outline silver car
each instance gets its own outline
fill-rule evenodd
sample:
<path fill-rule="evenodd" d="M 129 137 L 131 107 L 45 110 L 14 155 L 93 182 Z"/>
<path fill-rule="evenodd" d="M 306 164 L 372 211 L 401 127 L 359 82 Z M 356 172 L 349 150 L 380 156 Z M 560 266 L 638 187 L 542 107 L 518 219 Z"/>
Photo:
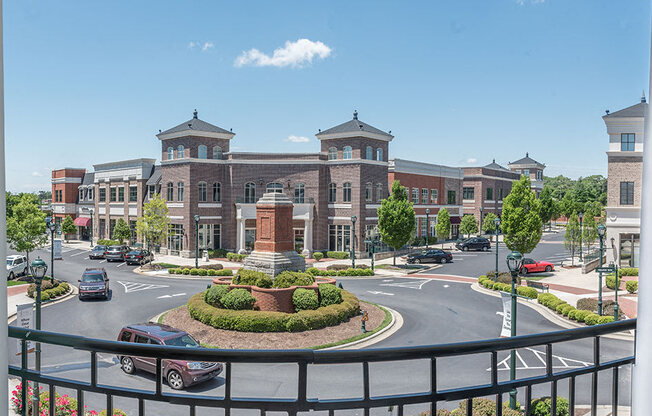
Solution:
<path fill-rule="evenodd" d="M 13 255 L 7 257 L 7 263 L 6 263 L 8 279 L 13 279 L 18 276 L 22 275 L 26 275 L 28 272 L 28 268 L 27 257 L 20 255 Z"/>
<path fill-rule="evenodd" d="M 129 247 L 125 245 L 116 245 L 114 246 L 109 246 L 106 251 L 104 257 L 108 262 L 115 261 L 124 261 L 127 253 L 130 251 Z"/>

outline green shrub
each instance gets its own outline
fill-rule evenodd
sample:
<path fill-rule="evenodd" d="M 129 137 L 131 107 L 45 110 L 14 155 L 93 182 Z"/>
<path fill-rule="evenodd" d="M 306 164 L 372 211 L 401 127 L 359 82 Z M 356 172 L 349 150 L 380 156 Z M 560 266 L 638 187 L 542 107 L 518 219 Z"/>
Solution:
<path fill-rule="evenodd" d="M 570 318 L 571 311 L 572 312 L 576 310 L 577 309 L 570 305 L 568 306 L 570 307 L 562 309 L 562 314 L 566 317 Z"/>
<path fill-rule="evenodd" d="M 61 296 L 65 294 L 69 291 L 69 283 L 56 281 L 55 280 L 56 286 L 53 286 L 51 282 L 44 280 L 41 286 L 41 300 L 45 301 L 53 298 Z M 34 298 L 36 290 L 35 284 L 31 284 L 28 288 L 27 293 L 28 297 Z"/>
<path fill-rule="evenodd" d="M 207 271 L 207 275 L 210 277 L 216 276 L 217 272 L 217 270 L 210 269 L 208 270 Z"/>
<path fill-rule="evenodd" d="M 293 286 L 311 286 L 314 282 L 314 278 L 311 274 L 300 272 L 283 271 L 274 278 L 272 286 L 276 288 L 287 288 Z"/>
<path fill-rule="evenodd" d="M 619 276 L 638 276 L 639 274 L 639 269 L 637 268 L 619 268 L 618 271 Z"/>
<path fill-rule="evenodd" d="M 584 322 L 586 316 L 593 313 L 587 310 L 576 310 L 575 314 L 574 315 L 574 319 L 579 322 Z"/>
<path fill-rule="evenodd" d="M 257 286 L 263 288 L 272 288 L 272 280 L 270 276 L 263 272 L 255 271 L 253 270 L 239 269 L 234 278 L 233 281 L 234 284 L 244 285 L 248 285 Z"/>
<path fill-rule="evenodd" d="M 348 259 L 349 257 L 349 252 L 335 251 L 327 251 L 326 253 L 326 257 L 334 259 Z"/>
<path fill-rule="evenodd" d="M 512 279 L 511 274 L 510 272 L 499 272 L 498 277 L 495 281 L 497 281 L 501 283 L 511 284 Z M 487 272 L 486 277 L 494 281 L 495 272 L 494 270 Z M 521 282 L 521 277 L 517 275 L 517 282 L 520 286 Z"/>
<path fill-rule="evenodd" d="M 113 416 L 128 416 L 127 413 L 119 409 L 115 408 L 113 410 Z M 98 416 L 107 416 L 107 410 L 105 409 L 100 412 L 99 412 Z"/>
<path fill-rule="evenodd" d="M 209 258 L 225 258 L 227 254 L 227 251 L 224 249 L 215 249 L 213 250 L 208 250 Z"/>
<path fill-rule="evenodd" d="M 319 302 L 317 294 L 314 290 L 309 289 L 297 288 L 294 292 L 292 298 L 293 304 L 296 311 L 309 310 L 316 310 L 319 306 Z"/>
<path fill-rule="evenodd" d="M 542 293 L 538 295 L 537 298 L 538 303 L 543 305 L 546 300 L 551 298 L 552 297 L 556 297 L 552 294 L 548 293 Z"/>
<path fill-rule="evenodd" d="M 523 296 L 533 299 L 537 298 L 538 294 L 537 290 L 535 288 L 524 286 L 518 286 L 517 290 L 517 294 Z"/>
<path fill-rule="evenodd" d="M 614 316 L 612 315 L 608 316 L 600 316 L 597 323 L 600 324 L 604 324 L 614 322 Z"/>
<path fill-rule="evenodd" d="M 606 276 L 606 286 L 612 290 L 616 288 L 617 285 L 620 289 L 620 286 L 622 278 L 618 278 L 618 281 L 616 285 L 616 279 L 614 275 L 610 274 Z"/>
<path fill-rule="evenodd" d="M 577 320 L 576 317 L 576 313 L 580 310 L 576 309 L 573 309 L 569 311 L 567 317 L 572 320 Z"/>
<path fill-rule="evenodd" d="M 558 314 L 562 314 L 563 308 L 567 306 L 571 306 L 568 303 L 564 302 L 556 306 L 555 310 Z"/>
<path fill-rule="evenodd" d="M 216 284 L 211 286 L 204 294 L 204 301 L 208 304 L 212 306 L 220 308 L 224 307 L 221 301 L 222 297 L 229 292 L 229 285 L 220 284 Z"/>
<path fill-rule="evenodd" d="M 245 254 L 231 253 L 227 253 L 226 256 L 227 260 L 234 262 L 241 262 L 248 256 Z"/>
<path fill-rule="evenodd" d="M 234 310 L 252 310 L 256 300 L 250 292 L 245 289 L 240 288 L 238 289 L 234 289 L 228 292 L 228 293 L 221 297 L 221 302 L 224 308 Z"/>
<path fill-rule="evenodd" d="M 309 267 L 311 268 L 306 269 L 306 273 L 308 273 L 314 276 L 319 274 L 320 272 L 320 270 L 314 267 Z"/>
<path fill-rule="evenodd" d="M 314 253 L 313 254 L 313 258 L 317 261 L 323 260 L 324 254 L 320 252 L 316 252 Z"/>
<path fill-rule="evenodd" d="M 208 270 L 204 269 L 199 269 L 198 272 L 199 276 L 207 276 L 208 272 Z M 211 270 L 212 272 L 212 269 Z"/>
<path fill-rule="evenodd" d="M 204 269 L 211 270 L 209 269 L 219 270 L 223 269 L 223 265 L 218 263 L 214 263 L 216 264 L 209 264 L 201 265 L 200 264 L 199 269 Z"/>
<path fill-rule="evenodd" d="M 105 239 L 101 239 L 97 241 L 96 245 L 103 245 L 107 246 L 116 245 L 120 245 L 120 242 L 116 240 Z"/>
<path fill-rule="evenodd" d="M 214 270 L 214 276 L 232 276 L 233 274 L 233 270 L 229 269 L 222 269 L 220 270 Z"/>
<path fill-rule="evenodd" d="M 550 416 L 551 410 L 551 397 L 542 397 L 532 400 L 531 405 L 531 416 Z M 556 404 L 556 416 L 569 416 L 569 404 L 568 400 L 562 397 L 557 397 Z"/>
<path fill-rule="evenodd" d="M 565 316 L 567 316 L 570 310 L 574 309 L 576 308 L 571 305 L 568 304 L 564 305 L 563 305 L 560 311 L 561 314 Z"/>
<path fill-rule="evenodd" d="M 472 401 L 472 414 L 475 416 L 496 416 L 496 403 L 492 400 L 484 398 L 474 398 Z M 451 416 L 465 416 L 466 414 L 468 400 L 464 400 L 459 403 L 459 407 L 451 412 Z M 520 411 L 511 409 L 508 402 L 504 402 L 502 412 L 503 416 L 523 416 Z M 517 408 L 520 408 L 520 403 L 517 402 Z"/>
<path fill-rule="evenodd" d="M 191 268 L 190 271 L 190 275 L 196 276 L 199 275 L 199 269 L 195 268 Z"/>
<path fill-rule="evenodd" d="M 638 281 L 631 280 L 626 282 L 626 290 L 630 293 L 636 293 L 638 290 Z"/>
<path fill-rule="evenodd" d="M 585 315 L 584 321 L 586 324 L 592 326 L 597 324 L 600 317 L 599 315 L 593 313 L 589 313 L 586 317 Z"/>
<path fill-rule="evenodd" d="M 183 271 L 183 275 L 189 275 L 191 270 L 192 269 L 186 268 L 184 268 Z"/>
<path fill-rule="evenodd" d="M 174 274 L 176 270 L 177 269 L 172 268 L 168 268 L 168 273 L 170 274 Z"/>
<path fill-rule="evenodd" d="M 304 331 L 308 329 L 308 327 L 305 321 L 302 316 L 298 314 L 294 314 L 294 315 L 289 317 L 286 322 L 285 325 L 286 330 L 290 332 L 297 332 Z M 301 288 L 297 290 L 302 290 Z"/>
<path fill-rule="evenodd" d="M 319 284 L 318 286 L 319 290 L 320 306 L 329 306 L 334 304 L 338 304 L 342 303 L 342 290 L 334 285 L 330 284 Z"/>

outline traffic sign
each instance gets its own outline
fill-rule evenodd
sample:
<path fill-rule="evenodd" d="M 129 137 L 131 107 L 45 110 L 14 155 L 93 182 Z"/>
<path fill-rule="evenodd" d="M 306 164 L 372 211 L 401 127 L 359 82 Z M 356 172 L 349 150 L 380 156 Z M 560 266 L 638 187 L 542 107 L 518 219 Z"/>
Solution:
<path fill-rule="evenodd" d="M 607 266 L 608 267 L 599 267 L 595 269 L 598 273 L 611 273 L 615 272 L 615 269 L 616 268 Z"/>

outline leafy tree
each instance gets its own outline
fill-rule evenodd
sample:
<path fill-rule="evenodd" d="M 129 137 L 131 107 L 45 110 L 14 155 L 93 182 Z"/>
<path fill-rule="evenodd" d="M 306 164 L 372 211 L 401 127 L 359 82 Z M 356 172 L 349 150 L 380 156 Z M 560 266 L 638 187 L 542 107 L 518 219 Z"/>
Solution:
<path fill-rule="evenodd" d="M 498 217 L 493 213 L 488 213 L 484 218 L 483 224 L 482 227 L 483 231 L 487 234 L 491 234 L 495 233 L 496 229 L 495 224 L 495 219 Z"/>
<path fill-rule="evenodd" d="M 589 201 L 585 203 L 583 213 L 588 216 L 599 217 L 603 216 L 602 215 L 603 205 L 598 201 Z"/>
<path fill-rule="evenodd" d="M 131 237 L 131 230 L 128 224 L 124 220 L 123 218 L 119 218 L 117 221 L 113 231 L 113 237 L 117 239 L 122 245 L 125 241 Z"/>
<path fill-rule="evenodd" d="M 478 232 L 478 224 L 476 220 L 474 215 L 467 214 L 462 217 L 460 228 L 460 233 L 468 235 L 473 234 Z"/>
<path fill-rule="evenodd" d="M 160 194 L 156 193 L 148 202 L 143 205 L 143 216 L 139 217 L 136 224 L 137 234 L 144 238 L 149 249 L 151 244 L 155 245 L 159 245 L 164 242 L 167 236 L 169 225 L 169 211 L 165 200 L 162 199 Z"/>
<path fill-rule="evenodd" d="M 539 215 L 543 223 L 544 224 L 549 223 L 553 217 L 555 209 L 554 202 L 552 195 L 552 189 L 548 186 L 544 186 L 539 198 L 540 206 L 540 211 Z"/>
<path fill-rule="evenodd" d="M 503 231 L 505 244 L 510 250 L 517 251 L 523 254 L 530 253 L 536 246 L 540 240 L 542 235 L 542 222 L 539 216 L 540 210 L 540 204 L 536 196 L 535 192 L 531 190 L 530 179 L 522 175 L 520 180 L 513 183 L 512 189 L 510 193 L 504 200 L 501 227 Z"/>
<path fill-rule="evenodd" d="M 595 244 L 596 240 L 598 239 L 597 226 L 594 216 L 592 215 L 585 214 L 583 220 L 582 239 L 583 245 L 584 243 L 588 251 L 590 250 L 592 245 Z"/>
<path fill-rule="evenodd" d="M 394 250 L 399 249 L 405 245 L 415 233 L 416 229 L 415 215 L 412 202 L 409 201 L 407 189 L 401 185 L 399 180 L 393 182 L 390 196 L 382 200 L 381 205 L 378 209 L 378 227 L 382 241 Z M 396 263 L 396 257 L 394 256 L 393 262 Z"/>
<path fill-rule="evenodd" d="M 574 265 L 575 248 L 579 243 L 581 236 L 581 230 L 579 224 L 579 219 L 577 214 L 572 214 L 569 218 L 568 223 L 566 227 L 565 239 L 564 243 L 565 247 L 571 254 L 572 265 Z"/>
<path fill-rule="evenodd" d="M 443 247 L 443 242 L 450 237 L 451 229 L 451 225 L 450 216 L 446 208 L 443 208 L 439 210 L 437 217 L 437 223 L 435 229 L 438 239 L 442 240 L 442 249 Z"/>
<path fill-rule="evenodd" d="M 77 233 L 77 226 L 75 226 L 74 221 L 71 216 L 66 216 L 63 221 L 61 225 L 61 230 L 64 235 L 64 239 L 65 238 L 67 234 L 73 234 Z"/>
<path fill-rule="evenodd" d="M 47 240 L 45 218 L 45 214 L 40 209 L 38 205 L 29 194 L 23 194 L 17 203 L 12 206 L 12 216 L 7 218 L 7 239 L 10 247 L 19 252 L 25 252 L 29 264 L 29 253 L 46 244 Z"/>
<path fill-rule="evenodd" d="M 558 175 L 557 177 L 544 177 L 544 184 L 551 187 L 552 195 L 555 199 L 560 200 L 565 196 L 565 194 L 571 190 L 573 186 L 573 181 L 569 178 L 562 175 Z"/>
<path fill-rule="evenodd" d="M 38 197 L 34 194 L 30 193 L 25 193 L 13 194 L 7 190 L 6 195 L 6 218 L 10 218 L 13 214 L 13 207 L 19 203 L 23 198 L 26 198 L 30 201 L 34 203 L 38 207 L 40 205 L 40 201 Z"/>

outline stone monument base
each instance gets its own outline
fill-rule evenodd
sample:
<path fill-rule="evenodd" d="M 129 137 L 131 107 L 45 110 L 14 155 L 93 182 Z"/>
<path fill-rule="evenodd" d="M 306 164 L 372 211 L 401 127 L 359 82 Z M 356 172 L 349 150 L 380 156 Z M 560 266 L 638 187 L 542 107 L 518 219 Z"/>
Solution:
<path fill-rule="evenodd" d="M 244 259 L 244 269 L 263 272 L 273 277 L 283 271 L 305 271 L 305 259 L 297 254 L 295 251 L 287 251 L 278 253 L 274 252 L 267 252 L 253 251 Z"/>

